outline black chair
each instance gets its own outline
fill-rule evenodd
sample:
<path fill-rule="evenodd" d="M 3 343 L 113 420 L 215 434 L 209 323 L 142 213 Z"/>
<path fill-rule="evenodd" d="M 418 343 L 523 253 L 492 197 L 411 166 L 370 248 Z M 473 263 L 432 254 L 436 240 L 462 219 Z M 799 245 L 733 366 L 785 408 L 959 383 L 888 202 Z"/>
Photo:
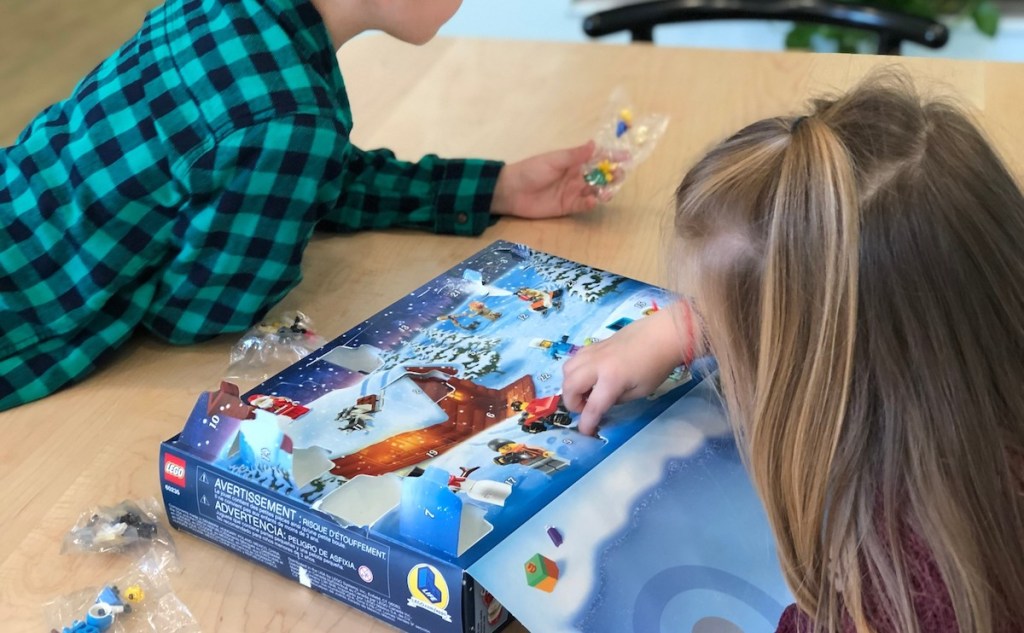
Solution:
<path fill-rule="evenodd" d="M 588 36 L 597 37 L 623 31 L 630 31 L 633 42 L 653 42 L 653 27 L 663 24 L 708 20 L 751 19 L 766 19 L 818 24 L 827 24 L 872 31 L 878 35 L 878 55 L 899 55 L 902 41 L 911 41 L 933 48 L 940 48 L 947 42 L 949 35 L 947 27 L 938 22 L 925 18 L 868 6 L 825 0 L 656 0 L 636 3 L 592 14 L 584 19 L 584 31 Z"/>

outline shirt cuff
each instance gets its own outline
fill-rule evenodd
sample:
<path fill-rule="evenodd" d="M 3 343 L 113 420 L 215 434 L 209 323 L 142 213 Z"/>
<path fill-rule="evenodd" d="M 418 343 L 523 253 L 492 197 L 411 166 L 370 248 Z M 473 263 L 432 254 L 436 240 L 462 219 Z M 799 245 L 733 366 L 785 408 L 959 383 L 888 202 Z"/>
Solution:
<path fill-rule="evenodd" d="M 434 231 L 440 233 L 463 235 L 479 235 L 493 223 L 490 210 L 498 177 L 503 166 L 504 162 L 476 159 L 441 160 L 436 167 L 439 173 L 435 198 L 436 213 Z"/>

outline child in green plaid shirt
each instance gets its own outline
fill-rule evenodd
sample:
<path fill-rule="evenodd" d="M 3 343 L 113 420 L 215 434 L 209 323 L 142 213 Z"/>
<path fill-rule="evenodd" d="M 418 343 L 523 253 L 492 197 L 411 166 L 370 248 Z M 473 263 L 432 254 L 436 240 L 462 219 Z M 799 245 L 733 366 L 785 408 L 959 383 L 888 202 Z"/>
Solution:
<path fill-rule="evenodd" d="M 541 218 L 591 210 L 598 202 L 579 174 L 594 149 L 591 145 L 553 152 L 508 165 L 487 160 L 446 160 L 430 155 L 415 163 L 399 161 L 389 150 L 364 151 L 351 144 L 352 113 L 334 51 L 360 32 L 375 29 L 416 45 L 429 41 L 460 6 L 462 0 L 169 0 L 149 15 L 138 33 L 79 83 L 71 97 L 44 110 L 9 148 L 0 149 L 0 411 L 42 397 L 88 374 L 102 356 L 120 346 L 139 325 L 171 343 L 184 344 L 247 328 L 299 282 L 301 256 L 315 227 L 341 232 L 398 226 L 469 235 L 481 233 L 496 213 Z"/>

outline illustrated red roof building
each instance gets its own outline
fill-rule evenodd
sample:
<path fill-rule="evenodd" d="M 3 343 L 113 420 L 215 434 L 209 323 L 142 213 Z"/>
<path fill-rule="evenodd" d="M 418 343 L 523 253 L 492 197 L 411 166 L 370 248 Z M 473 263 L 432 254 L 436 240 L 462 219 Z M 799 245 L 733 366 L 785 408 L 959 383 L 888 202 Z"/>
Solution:
<path fill-rule="evenodd" d="M 536 395 L 532 376 L 526 375 L 500 389 L 491 389 L 457 377 L 457 370 L 453 368 L 421 367 L 406 367 L 407 376 L 447 414 L 447 420 L 423 429 L 401 433 L 351 454 L 335 459 L 332 473 L 348 478 L 358 475 L 381 475 L 415 465 L 439 455 L 489 427 L 508 418 L 513 412 L 510 406 L 513 401 L 530 402 Z"/>

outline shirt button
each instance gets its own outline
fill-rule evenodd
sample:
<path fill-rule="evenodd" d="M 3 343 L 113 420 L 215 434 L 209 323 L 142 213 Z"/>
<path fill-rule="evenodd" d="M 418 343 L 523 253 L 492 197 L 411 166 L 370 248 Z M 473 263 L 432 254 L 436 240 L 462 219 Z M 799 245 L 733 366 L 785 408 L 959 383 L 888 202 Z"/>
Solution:
<path fill-rule="evenodd" d="M 467 214 L 463 212 L 457 215 L 456 218 L 457 223 L 462 224 L 466 223 L 469 219 Z"/>

